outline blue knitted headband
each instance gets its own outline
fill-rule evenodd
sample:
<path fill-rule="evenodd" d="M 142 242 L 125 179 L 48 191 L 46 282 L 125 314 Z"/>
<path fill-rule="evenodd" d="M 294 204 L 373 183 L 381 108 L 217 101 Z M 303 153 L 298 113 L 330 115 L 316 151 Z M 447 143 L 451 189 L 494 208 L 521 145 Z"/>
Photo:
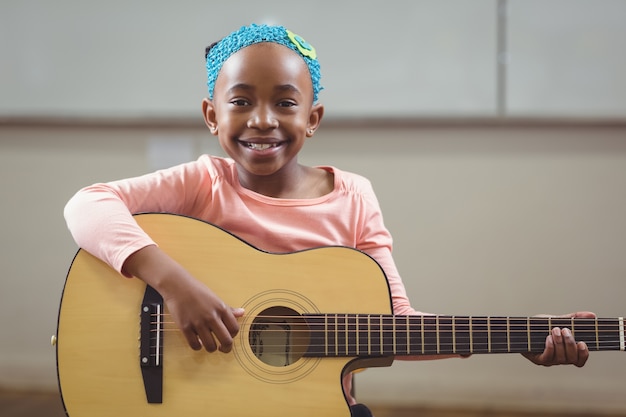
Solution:
<path fill-rule="evenodd" d="M 320 67 L 315 49 L 299 36 L 281 26 L 253 25 L 245 26 L 225 37 L 210 48 L 207 54 L 206 66 L 208 79 L 207 84 L 209 97 L 212 101 L 217 77 L 224 63 L 231 55 L 244 48 L 253 44 L 264 42 L 271 42 L 286 46 L 298 53 L 304 60 L 308 67 L 311 77 L 313 88 L 313 103 L 317 102 L 319 92 L 323 89 L 320 85 Z"/>

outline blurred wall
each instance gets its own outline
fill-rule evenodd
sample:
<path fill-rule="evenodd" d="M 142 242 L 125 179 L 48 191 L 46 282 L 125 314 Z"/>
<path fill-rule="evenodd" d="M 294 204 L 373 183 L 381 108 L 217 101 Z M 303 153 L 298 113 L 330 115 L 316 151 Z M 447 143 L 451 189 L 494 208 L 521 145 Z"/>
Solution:
<path fill-rule="evenodd" d="M 254 22 L 286 25 L 317 48 L 322 71 L 323 99 L 327 102 L 330 118 L 375 117 L 485 117 L 497 115 L 555 117 L 622 117 L 626 112 L 626 54 L 622 45 L 626 30 L 623 20 L 626 4 L 620 0 L 434 0 L 342 0 L 321 0 L 297 8 L 291 0 L 240 1 L 184 0 L 176 2 L 133 1 L 11 0 L 0 3 L 0 104 L 0 116 L 92 118 L 196 117 L 196 104 L 205 94 L 204 48 L 242 25 Z"/>
<path fill-rule="evenodd" d="M 61 209 L 78 188 L 96 182 L 136 175 L 221 150 L 200 123 L 199 102 L 204 95 L 203 46 L 241 25 L 254 21 L 285 24 L 316 45 L 322 62 L 326 121 L 304 150 L 300 159 L 306 164 L 330 164 L 368 176 L 376 188 L 388 225 L 395 238 L 395 258 L 415 307 L 424 311 L 463 315 L 526 315 L 591 310 L 603 316 L 623 316 L 621 297 L 625 273 L 626 213 L 626 51 L 620 46 L 626 30 L 623 21 L 626 3 L 618 0 L 514 0 L 320 1 L 303 9 L 289 1 L 237 2 L 186 0 L 174 3 L 21 0 L 0 3 L 0 208 L 0 258 L 3 274 L 0 280 L 0 388 L 56 389 L 54 349 L 47 342 L 56 329 L 56 315 L 66 272 L 77 249 L 65 227 Z M 540 368 L 515 355 L 488 355 L 469 359 L 414 363 L 398 362 L 391 368 L 368 370 L 357 377 L 357 392 L 364 402 L 407 404 L 626 412 L 626 399 L 619 390 L 626 363 L 620 353 L 597 353 L 585 368 Z"/>

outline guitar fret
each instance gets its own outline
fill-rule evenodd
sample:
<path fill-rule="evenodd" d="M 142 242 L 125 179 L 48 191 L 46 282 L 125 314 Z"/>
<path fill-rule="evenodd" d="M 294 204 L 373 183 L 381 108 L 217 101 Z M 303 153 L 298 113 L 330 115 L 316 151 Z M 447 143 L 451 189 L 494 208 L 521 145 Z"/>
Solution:
<path fill-rule="evenodd" d="M 424 316 L 420 316 L 420 338 L 420 342 L 422 346 L 422 350 L 421 348 L 422 355 L 427 352 L 424 346 Z"/>
<path fill-rule="evenodd" d="M 392 335 L 393 353 L 395 355 L 397 355 L 396 339 L 395 335 L 397 334 L 396 331 L 396 321 L 395 317 L 393 318 L 392 319 Z"/>
<path fill-rule="evenodd" d="M 507 352 L 511 352 L 511 318 L 507 316 L 506 321 L 506 350 Z"/>
<path fill-rule="evenodd" d="M 598 324 L 598 320 L 596 319 L 594 322 L 595 332 L 596 350 L 600 350 L 599 333 Z"/>
<path fill-rule="evenodd" d="M 391 336 L 393 352 L 393 356 L 402 356 L 407 355 L 406 344 L 406 322 L 403 316 L 393 316 L 389 318 L 392 320 L 391 325 Z M 386 337 L 389 338 L 389 335 Z"/>
<path fill-rule="evenodd" d="M 548 328 L 551 330 L 553 326 L 552 323 L 552 317 L 548 317 Z"/>
<path fill-rule="evenodd" d="M 471 321 L 472 329 L 472 339 L 473 343 L 472 346 L 473 352 L 480 353 L 489 353 L 489 336 L 488 317 L 472 317 Z"/>
<path fill-rule="evenodd" d="M 456 320 L 454 316 L 453 315 L 451 319 L 452 333 L 452 344 L 453 348 L 452 350 L 455 355 L 457 353 L 456 338 Z"/>
<path fill-rule="evenodd" d="M 436 349 L 438 355 L 440 352 L 440 333 L 439 320 L 439 316 L 436 316 L 435 324 L 436 328 Z"/>
<path fill-rule="evenodd" d="M 455 317 L 456 338 L 456 353 L 468 353 L 471 351 L 471 347 L 470 342 L 471 336 L 468 317 Z"/>
<path fill-rule="evenodd" d="M 383 355 L 385 354 L 383 352 L 384 348 L 384 340 L 385 340 L 383 336 L 383 317 L 382 315 L 379 317 L 380 321 L 380 354 Z"/>
<path fill-rule="evenodd" d="M 548 332 L 551 332 L 553 326 L 552 323 L 552 317 L 548 317 Z"/>
<path fill-rule="evenodd" d="M 625 350 L 624 347 L 624 319 L 625 318 L 621 317 L 619 319 L 619 350 Z"/>
<path fill-rule="evenodd" d="M 360 354 L 360 346 L 359 327 L 359 314 L 356 314 L 355 317 L 355 333 L 356 351 L 356 355 L 359 356 Z"/>
<path fill-rule="evenodd" d="M 439 332 L 440 336 L 439 341 L 439 345 L 440 353 L 453 353 L 455 344 L 454 337 L 454 325 L 452 316 L 439 316 Z"/>
<path fill-rule="evenodd" d="M 368 355 L 371 355 L 372 351 L 371 350 L 371 339 L 372 341 L 371 334 L 371 315 L 368 314 L 367 318 L 367 322 L 368 326 L 367 325 L 368 331 Z"/>
<path fill-rule="evenodd" d="M 432 316 L 424 316 L 424 322 L 423 331 L 424 335 L 423 339 L 426 354 L 437 354 L 438 346 L 439 343 L 438 338 L 439 337 L 438 330 L 438 316 L 430 315 Z"/>
<path fill-rule="evenodd" d="M 381 321 L 381 315 L 376 315 L 371 318 L 371 355 L 377 356 L 381 354 L 381 349 L 382 341 L 381 334 L 382 330 Z"/>
<path fill-rule="evenodd" d="M 337 314 L 335 314 L 335 356 L 339 356 L 339 315 Z"/>
<path fill-rule="evenodd" d="M 528 338 L 526 334 L 524 334 L 524 330 L 527 329 L 527 321 L 523 318 L 517 317 L 509 318 L 509 352 L 523 352 L 528 350 Z"/>
<path fill-rule="evenodd" d="M 468 354 L 470 349 L 469 344 L 469 330 L 467 317 L 462 317 L 456 316 L 455 321 L 456 337 L 457 353 Z"/>
<path fill-rule="evenodd" d="M 527 318 L 527 323 L 526 327 L 527 331 L 527 350 L 530 351 L 531 351 L 531 345 L 532 347 L 531 340 L 531 328 L 530 317 Z"/>
<path fill-rule="evenodd" d="M 490 354 L 492 351 L 492 341 L 491 322 L 491 318 L 489 317 L 487 317 L 487 349 Z"/>
<path fill-rule="evenodd" d="M 503 353 L 508 352 L 508 345 L 509 341 L 508 332 L 508 319 L 504 317 L 490 317 L 491 348 L 490 352 L 495 353 Z"/>
<path fill-rule="evenodd" d="M 324 323 L 324 327 L 325 347 L 325 356 L 328 356 L 329 354 L 329 340 L 328 334 L 329 336 L 328 325 L 328 316 L 325 316 Z"/>
<path fill-rule="evenodd" d="M 469 347 L 470 353 L 474 353 L 474 349 L 473 332 L 473 319 L 471 315 L 469 318 L 468 327 L 469 325 L 469 339 L 470 337 L 469 343 Z"/>
<path fill-rule="evenodd" d="M 345 318 L 345 352 L 346 356 L 349 355 L 349 323 L 348 316 L 346 313 Z"/>
<path fill-rule="evenodd" d="M 425 340 L 424 333 L 425 333 L 424 328 L 424 316 L 421 316 L 420 319 L 420 334 L 421 332 L 420 342 L 422 346 L 421 350 L 422 354 L 426 353 L 426 349 L 424 345 L 425 343 L 424 338 Z"/>
<path fill-rule="evenodd" d="M 368 328 L 367 315 L 358 315 L 357 326 L 359 334 L 358 341 L 358 355 L 366 356 L 368 354 L 366 346 L 368 342 L 369 338 Z"/>
<path fill-rule="evenodd" d="M 406 351 L 407 355 L 411 355 L 411 321 L 409 320 L 409 316 L 406 316 Z"/>

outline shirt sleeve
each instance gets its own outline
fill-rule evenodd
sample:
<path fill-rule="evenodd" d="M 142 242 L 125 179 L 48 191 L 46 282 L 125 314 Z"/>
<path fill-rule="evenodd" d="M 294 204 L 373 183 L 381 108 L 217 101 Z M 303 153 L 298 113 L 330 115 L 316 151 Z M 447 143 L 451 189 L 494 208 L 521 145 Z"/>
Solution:
<path fill-rule="evenodd" d="M 377 261 L 386 275 L 390 290 L 394 314 L 401 315 L 417 315 L 426 314 L 416 310 L 412 307 L 403 282 L 401 278 L 392 255 L 392 251 L 393 241 L 390 233 L 384 224 L 382 212 L 374 192 L 370 185 L 363 194 L 363 203 L 364 207 L 361 211 L 361 234 L 357 248 L 365 252 Z"/>
<path fill-rule="evenodd" d="M 206 175 L 198 175 L 200 164 L 194 162 L 138 177 L 106 183 L 95 184 L 81 189 L 69 200 L 64 209 L 64 216 L 69 230 L 75 241 L 80 247 L 108 264 L 117 271 L 122 273 L 123 264 L 129 256 L 140 249 L 156 243 L 138 226 L 133 217 L 134 214 L 151 212 L 165 212 L 186 214 L 184 208 L 194 206 L 198 190 L 206 180 Z"/>

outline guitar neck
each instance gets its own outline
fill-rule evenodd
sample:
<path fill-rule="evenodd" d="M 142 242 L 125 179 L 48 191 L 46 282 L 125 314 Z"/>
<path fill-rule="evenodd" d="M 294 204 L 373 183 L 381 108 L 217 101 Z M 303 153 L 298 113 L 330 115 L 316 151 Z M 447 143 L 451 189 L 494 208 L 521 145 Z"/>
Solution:
<path fill-rule="evenodd" d="M 446 316 L 440 315 L 422 316 L 371 315 L 359 314 L 315 314 L 304 316 L 310 332 L 310 345 L 306 356 L 319 357 L 359 357 L 468 354 L 542 352 L 551 327 L 569 328 L 576 340 L 585 342 L 591 351 L 625 350 L 623 318 L 591 318 Z"/>

